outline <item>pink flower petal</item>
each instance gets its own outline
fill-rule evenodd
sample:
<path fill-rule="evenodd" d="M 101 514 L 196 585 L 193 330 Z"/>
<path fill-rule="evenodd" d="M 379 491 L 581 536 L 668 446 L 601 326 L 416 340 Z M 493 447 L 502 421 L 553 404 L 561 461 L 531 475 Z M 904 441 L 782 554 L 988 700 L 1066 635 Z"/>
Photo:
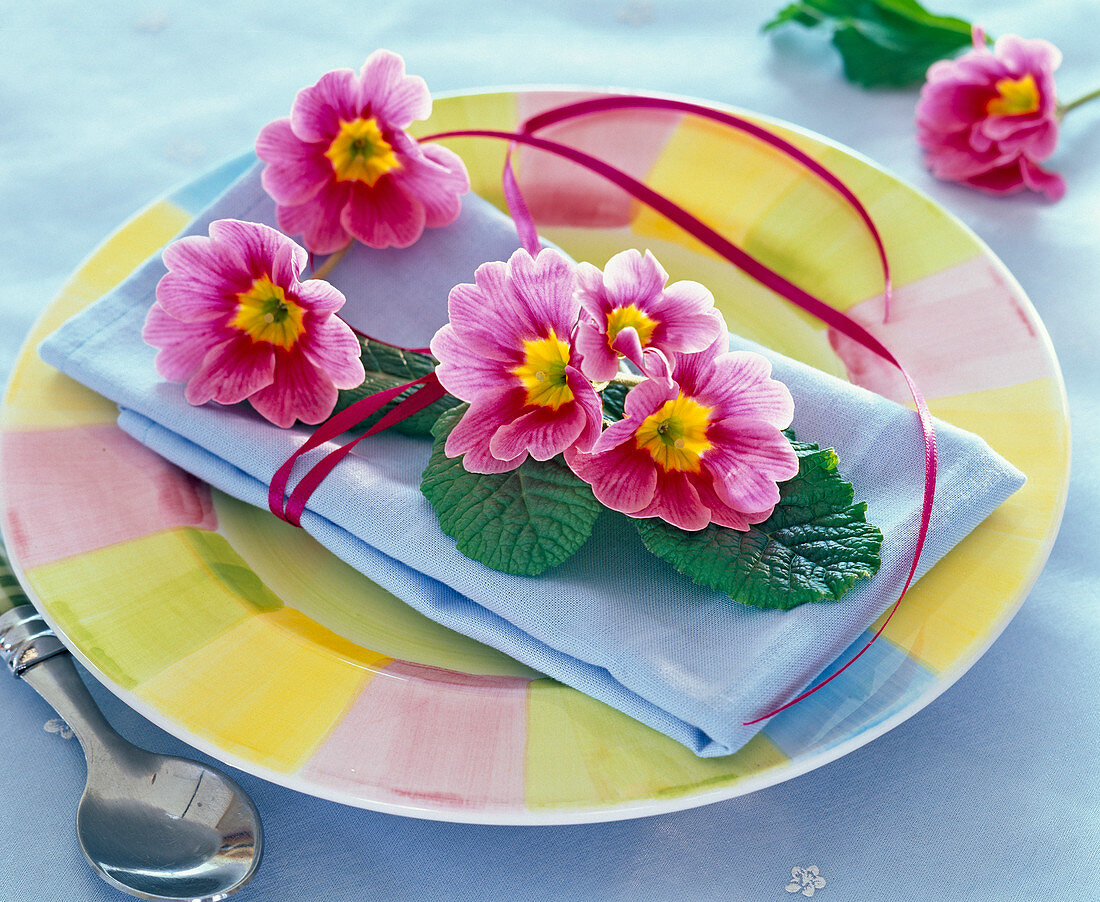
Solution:
<path fill-rule="evenodd" d="M 456 337 L 466 344 L 472 354 L 505 363 L 511 368 L 523 361 L 523 341 L 538 336 L 539 324 L 521 304 L 508 287 L 504 293 L 493 290 L 487 291 L 481 286 L 496 275 L 487 271 L 487 267 L 498 267 L 502 272 L 506 266 L 502 263 L 482 264 L 475 276 L 479 284 L 463 283 L 452 288 L 448 297 L 449 320 Z M 492 310 L 494 315 L 488 317 L 487 312 Z"/>
<path fill-rule="evenodd" d="M 772 367 L 770 361 L 762 355 L 751 351 L 728 351 L 714 356 L 699 354 L 685 354 L 678 358 L 677 375 L 686 384 L 690 383 L 694 393 L 706 393 L 709 400 L 714 403 L 723 403 L 770 378 Z"/>
<path fill-rule="evenodd" d="M 1033 144 L 1039 135 L 1046 132 L 1047 122 L 1040 116 L 1032 114 L 1029 115 L 999 116 L 991 116 L 976 125 L 982 135 L 995 145 L 1000 145 L 1000 151 L 1008 153 L 1019 152 Z"/>
<path fill-rule="evenodd" d="M 762 522 L 769 517 L 773 508 L 769 508 L 765 511 L 748 513 L 740 511 L 731 507 L 721 500 L 714 491 L 711 480 L 701 478 L 693 482 L 701 502 L 710 512 L 710 520 L 717 525 L 741 531 L 745 531 L 753 524 Z"/>
<path fill-rule="evenodd" d="M 489 448 L 494 457 L 509 460 L 526 452 L 538 460 L 548 460 L 575 444 L 586 428 L 587 412 L 583 406 L 573 402 L 556 409 L 540 406 L 528 406 L 519 417 L 500 426 L 491 438 Z"/>
<path fill-rule="evenodd" d="M 678 386 L 670 386 L 659 380 L 648 379 L 630 389 L 625 399 L 624 410 L 627 417 L 635 421 L 635 428 L 647 417 L 653 413 L 667 401 L 675 399 L 679 393 Z"/>
<path fill-rule="evenodd" d="M 664 387 L 671 389 L 675 386 L 675 381 L 672 376 L 672 365 L 664 352 L 656 348 L 646 348 L 643 353 L 643 359 L 640 368 L 647 377 L 658 382 Z"/>
<path fill-rule="evenodd" d="M 779 501 L 779 493 L 776 483 L 788 480 L 798 473 L 798 459 L 786 438 L 775 428 L 753 420 L 727 420 L 710 426 L 707 434 L 712 446 L 705 454 L 705 466 L 714 476 L 714 489 L 719 498 L 731 507 L 741 511 L 758 511 L 768 509 Z"/>
<path fill-rule="evenodd" d="M 619 358 L 609 347 L 606 333 L 600 330 L 598 326 L 589 319 L 584 319 L 579 324 L 576 336 L 576 348 L 582 359 L 581 369 L 588 378 L 597 382 L 609 381 L 619 372 Z"/>
<path fill-rule="evenodd" d="M 1060 50 L 1050 42 L 1040 39 L 1025 39 L 1017 35 L 1009 34 L 998 37 L 993 48 L 993 53 L 1013 76 L 1019 78 L 1029 73 L 1051 73 L 1060 66 L 1063 58 Z"/>
<path fill-rule="evenodd" d="M 708 348 L 726 332 L 725 323 L 714 309 L 714 298 L 710 291 L 698 283 L 684 280 L 674 283 L 666 288 L 659 308 L 661 324 L 654 334 L 653 341 L 666 351 L 695 352 Z"/>
<path fill-rule="evenodd" d="M 148 313 L 142 334 L 143 341 L 160 350 L 155 359 L 155 365 L 158 373 L 170 381 L 185 382 L 201 364 L 209 348 L 226 337 L 220 324 L 211 322 L 184 322 L 172 316 L 158 303 L 152 305 Z"/>
<path fill-rule="evenodd" d="M 494 314 L 491 328 L 509 348 L 519 348 L 516 342 L 538 336 L 544 336 L 548 331 L 543 319 L 543 312 L 520 295 L 517 285 L 513 282 L 511 260 L 527 251 L 517 250 L 507 262 L 492 262 L 480 265 L 475 273 L 475 283 L 482 296 L 489 304 L 483 303 L 480 310 L 471 307 L 458 311 L 458 320 L 452 314 L 452 323 L 462 323 L 462 329 L 473 329 L 473 317 L 480 319 L 482 331 L 486 328 L 486 311 L 492 309 Z"/>
<path fill-rule="evenodd" d="M 680 471 L 664 472 L 658 467 L 656 471 L 656 485 L 653 498 L 648 506 L 633 515 L 640 518 L 658 517 L 683 530 L 696 531 L 703 529 L 710 523 L 710 512 L 703 504 L 688 474 Z"/>
<path fill-rule="evenodd" d="M 657 480 L 657 470 L 652 459 L 646 452 L 637 450 L 632 443 L 620 445 L 605 453 L 597 454 L 587 454 L 574 451 L 565 452 L 567 463 L 576 475 L 591 486 L 595 497 L 608 508 L 629 514 L 642 510 L 652 502 Z"/>
<path fill-rule="evenodd" d="M 721 355 L 728 352 L 729 335 L 725 329 L 723 320 L 722 334 L 710 345 L 700 352 L 675 354 L 673 376 L 686 394 L 693 395 L 700 391 L 700 385 L 708 385 L 718 378 L 715 369 L 715 360 Z"/>
<path fill-rule="evenodd" d="M 162 257 L 169 271 L 159 282 L 156 289 L 157 300 L 175 317 L 182 320 L 208 320 L 222 317 L 235 303 L 235 294 L 251 287 L 252 277 L 244 268 L 238 254 L 204 236 L 188 236 L 174 242 L 165 248 Z"/>
<path fill-rule="evenodd" d="M 296 280 L 309 259 L 306 251 L 295 243 L 288 241 L 282 233 L 264 224 L 224 219 L 212 222 L 209 227 L 209 233 L 212 240 L 234 251 L 243 263 L 244 268 L 252 279 L 268 276 L 280 284 L 288 284 Z"/>
<path fill-rule="evenodd" d="M 432 339 L 430 347 L 432 354 L 440 361 L 435 370 L 438 379 L 448 392 L 465 401 L 472 401 L 487 390 L 505 391 L 516 386 L 516 379 L 494 359 L 490 359 L 478 352 L 478 344 L 470 341 L 468 336 L 460 337 L 453 324 L 447 324 L 440 328 Z"/>
<path fill-rule="evenodd" d="M 950 133 L 968 128 L 971 124 L 984 118 L 986 106 L 994 94 L 988 84 L 974 85 L 961 83 L 952 86 L 950 90 L 926 90 L 922 96 L 918 125 L 928 128 L 937 133 Z"/>
<path fill-rule="evenodd" d="M 314 253 L 323 254 L 333 253 L 347 245 L 351 238 L 341 221 L 341 214 L 347 204 L 351 192 L 350 183 L 331 181 L 325 185 L 310 202 L 296 206 L 279 205 L 276 212 L 279 228 L 290 235 L 302 235 L 305 246 Z"/>
<path fill-rule="evenodd" d="M 957 137 L 953 137 L 939 142 L 934 155 L 927 161 L 933 172 L 939 178 L 952 181 L 962 181 L 973 175 L 977 175 L 1010 161 L 1001 161 L 996 151 L 991 149 L 988 153 L 978 152 L 969 141 Z"/>
<path fill-rule="evenodd" d="M 506 472 L 519 467 L 528 456 L 526 450 L 509 460 L 503 460 L 492 455 L 489 450 L 492 437 L 501 424 L 501 420 L 521 410 L 523 392 L 488 392 L 472 402 L 460 421 L 449 434 L 445 446 L 446 455 L 453 458 L 462 455 L 464 468 L 473 473 L 493 473 Z"/>
<path fill-rule="evenodd" d="M 603 421 L 602 414 L 602 401 L 590 383 L 576 367 L 569 365 L 565 368 L 567 384 L 573 393 L 576 405 L 583 411 L 584 425 L 579 436 L 574 440 L 573 445 L 581 450 L 589 450 L 600 436 Z"/>
<path fill-rule="evenodd" d="M 335 406 L 338 396 L 337 389 L 330 380 L 306 359 L 304 355 L 289 353 L 279 349 L 275 353 L 276 359 L 273 380 L 269 386 L 250 395 L 249 401 L 258 412 L 275 425 L 286 428 L 298 420 L 308 424 L 318 424 L 328 418 Z"/>
<path fill-rule="evenodd" d="M 274 378 L 275 357 L 272 345 L 252 342 L 240 332 L 230 334 L 223 342 L 209 348 L 200 365 L 186 386 L 185 397 L 190 404 L 200 405 L 212 400 L 222 404 L 238 403 L 271 383 Z"/>
<path fill-rule="evenodd" d="M 619 331 L 611 343 L 611 347 L 617 352 L 640 368 L 643 366 L 643 348 L 637 330 L 631 326 L 627 326 Z"/>
<path fill-rule="evenodd" d="M 345 296 L 332 285 L 323 279 L 309 279 L 304 282 L 298 282 L 294 287 L 293 296 L 299 304 L 316 314 L 332 314 L 341 309 L 345 303 Z M 289 284 L 280 280 L 279 284 Z"/>
<path fill-rule="evenodd" d="M 323 374 L 323 378 L 339 389 L 352 389 L 361 385 L 366 376 L 361 360 L 361 346 L 357 337 L 348 325 L 335 316 L 311 316 L 307 330 L 300 340 L 302 357 Z"/>
<path fill-rule="evenodd" d="M 309 143 L 324 143 L 325 150 L 338 133 L 341 120 L 350 122 L 360 117 L 363 106 L 359 78 L 352 69 L 341 69 L 326 73 L 316 84 L 299 91 L 293 105 L 290 118 L 293 131 L 302 141 Z"/>
<path fill-rule="evenodd" d="M 638 423 L 629 419 L 623 419 L 612 423 L 604 430 L 590 449 L 592 454 L 601 454 L 626 442 L 633 439 L 637 431 Z"/>
<path fill-rule="evenodd" d="M 448 149 L 436 144 L 421 145 L 422 158 L 394 175 L 405 189 L 423 205 L 425 212 L 425 226 L 431 228 L 445 226 L 455 221 L 461 212 L 461 196 L 469 190 L 469 178 L 461 158 Z"/>
<path fill-rule="evenodd" d="M 332 164 L 324 155 L 326 144 L 313 144 L 302 141 L 292 130 L 289 117 L 271 122 L 261 130 L 256 142 L 256 153 L 259 158 L 268 164 L 262 172 L 261 181 L 268 194 L 279 203 L 292 205 L 304 203 L 312 199 L 333 176 Z"/>
<path fill-rule="evenodd" d="M 783 383 L 770 378 L 772 364 L 761 355 L 744 351 L 724 354 L 715 359 L 711 373 L 700 377 L 701 384 L 696 384 L 696 396 L 702 403 L 720 409 L 720 417 L 752 418 L 766 423 L 778 429 L 788 428 L 793 418 L 794 402 L 789 390 Z"/>
<path fill-rule="evenodd" d="M 431 97 L 426 84 L 420 76 L 406 76 L 403 58 L 391 51 L 380 49 L 372 53 L 361 69 L 361 79 L 363 86 L 362 100 L 370 115 L 377 117 L 398 128 L 405 129 L 414 121 L 426 119 L 430 116 L 432 105 Z"/>
<path fill-rule="evenodd" d="M 1045 171 L 1027 159 L 1021 161 L 1021 174 L 1025 183 L 1031 190 L 1043 193 L 1052 201 L 1057 201 L 1065 194 L 1066 184 L 1063 178 L 1059 175 Z"/>
<path fill-rule="evenodd" d="M 1060 199 L 1065 194 L 1065 183 L 1061 176 L 1046 171 L 1022 157 L 1009 164 L 993 168 L 966 178 L 965 183 L 985 193 L 993 195 L 1007 195 L 1030 189 L 1044 193 L 1051 201 Z"/>
<path fill-rule="evenodd" d="M 372 187 L 364 182 L 351 182 L 350 198 L 340 217 L 341 225 L 356 239 L 374 248 L 397 247 L 408 247 L 421 236 L 425 223 L 425 207 L 404 189 L 399 180 L 384 175 Z"/>
<path fill-rule="evenodd" d="M 606 313 L 612 307 L 607 298 L 603 280 L 603 273 L 591 263 L 581 262 L 576 266 L 577 294 L 582 306 L 595 322 L 606 329 Z"/>
<path fill-rule="evenodd" d="M 570 336 L 579 317 L 580 305 L 575 296 L 575 265 L 560 252 L 552 248 L 543 248 L 534 259 L 523 249 L 517 250 L 508 261 L 509 276 L 522 305 L 526 306 L 534 318 L 552 328 L 560 339 Z"/>
<path fill-rule="evenodd" d="M 634 248 L 614 255 L 604 267 L 603 278 L 606 294 L 612 306 L 638 305 L 648 312 L 652 308 L 645 302 L 659 298 L 669 276 L 649 250 L 643 255 Z"/>
<path fill-rule="evenodd" d="M 175 318 L 183 322 L 224 321 L 236 309 L 236 294 L 230 291 L 234 286 L 222 282 L 212 285 L 204 279 L 196 279 L 186 272 L 171 271 L 161 278 L 156 287 L 157 302 Z M 247 290 L 248 285 L 240 284 L 240 290 Z"/>

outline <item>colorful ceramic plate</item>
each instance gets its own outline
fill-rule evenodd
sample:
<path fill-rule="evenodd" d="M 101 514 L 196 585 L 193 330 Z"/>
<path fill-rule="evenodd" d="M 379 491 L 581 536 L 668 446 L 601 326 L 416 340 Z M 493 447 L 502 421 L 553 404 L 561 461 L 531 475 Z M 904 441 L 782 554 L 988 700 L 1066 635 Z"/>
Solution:
<path fill-rule="evenodd" d="M 1025 597 L 1048 555 L 1061 513 L 1068 477 L 1068 421 L 1061 376 L 1043 327 L 1016 282 L 983 244 L 943 210 L 863 158 L 791 126 L 759 119 L 840 175 L 868 207 L 885 237 L 898 286 L 889 322 L 883 325 L 880 272 L 871 239 L 851 209 L 807 170 L 759 142 L 716 124 L 667 113 L 633 111 L 558 126 L 553 136 L 611 160 L 678 201 L 772 267 L 865 324 L 910 368 L 936 415 L 981 435 L 1028 475 L 1028 484 L 918 583 L 873 649 L 826 688 L 775 718 L 737 755 L 705 760 L 625 716 L 423 618 L 324 551 L 302 532 L 222 496 L 157 458 L 117 429 L 112 405 L 42 364 L 33 351 L 39 338 L 117 283 L 164 244 L 252 160 L 242 157 L 147 208 L 117 232 L 83 265 L 38 323 L 15 368 L 3 411 L 4 536 L 23 583 L 47 618 L 94 674 L 140 712 L 190 743 L 239 768 L 314 795 L 387 812 L 458 821 L 541 824 L 625 818 L 696 806 L 774 784 L 837 758 L 902 722 L 956 680 L 999 634 Z M 577 257 L 600 264 L 625 246 L 651 247 L 675 278 L 693 278 L 710 286 L 734 331 L 904 402 L 908 395 L 894 375 L 600 180 L 538 153 L 520 153 L 520 180 L 542 232 Z M 512 127 L 523 117 L 578 96 L 568 92 L 477 93 L 439 100 L 427 130 Z M 498 203 L 503 145 L 464 138 L 451 143 L 469 163 L 475 190 Z"/>

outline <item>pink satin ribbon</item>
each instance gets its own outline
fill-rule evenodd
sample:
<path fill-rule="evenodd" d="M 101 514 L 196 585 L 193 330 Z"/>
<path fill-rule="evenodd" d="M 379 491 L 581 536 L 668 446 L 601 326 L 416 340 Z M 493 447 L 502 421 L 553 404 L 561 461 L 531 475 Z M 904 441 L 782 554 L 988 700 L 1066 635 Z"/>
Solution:
<path fill-rule="evenodd" d="M 433 372 L 423 377 L 363 398 L 336 414 L 320 426 L 276 471 L 269 486 L 268 507 L 275 515 L 296 526 L 301 526 L 300 518 L 311 495 L 336 465 L 345 458 L 362 439 L 380 432 L 420 411 L 443 396 L 445 391 Z M 359 436 L 339 446 L 311 467 L 286 499 L 286 488 L 294 466 L 300 456 L 357 426 L 405 391 L 413 386 L 420 386 L 416 391 L 385 414 L 376 424 Z"/>
<path fill-rule="evenodd" d="M 643 96 L 607 96 L 569 104 L 539 114 L 524 122 L 519 133 L 475 128 L 442 132 L 419 139 L 425 141 L 462 137 L 484 137 L 510 142 L 503 175 L 504 193 L 524 247 L 534 255 L 540 247 L 537 231 L 511 166 L 512 149 L 520 143 L 563 157 L 603 177 L 683 229 L 769 289 L 898 368 L 915 402 L 925 448 L 925 480 L 920 526 L 914 544 L 911 567 L 897 600 L 872 638 L 838 670 L 788 702 L 743 724 L 758 724 L 812 694 L 846 670 L 878 639 L 900 604 L 914 578 L 928 530 L 935 491 L 937 464 L 935 433 L 929 410 L 917 385 L 894 355 L 861 325 L 761 263 L 671 200 L 605 161 L 564 144 L 536 137 L 535 131 L 576 117 L 614 110 L 648 108 L 683 112 L 717 121 L 751 135 L 796 160 L 836 190 L 860 216 L 876 245 L 884 279 L 884 300 L 888 312 L 892 289 L 890 269 L 885 247 L 869 213 L 850 189 L 833 173 L 786 140 L 743 118 L 686 101 Z M 360 440 L 384 430 L 430 405 L 446 393 L 433 374 L 364 398 L 322 424 L 276 472 L 269 489 L 269 508 L 278 516 L 297 526 L 311 493 Z M 417 389 L 362 435 L 336 448 L 310 469 L 286 499 L 286 488 L 297 458 L 363 422 L 408 388 L 419 385 Z"/>
<path fill-rule="evenodd" d="M 920 524 L 913 548 L 911 565 L 901 591 L 878 630 L 864 646 L 837 671 L 784 704 L 742 724 L 747 726 L 762 722 L 819 690 L 846 670 L 878 639 L 898 608 L 913 581 L 927 536 L 936 487 L 937 457 L 935 431 L 930 412 L 918 386 L 893 353 L 860 324 L 772 270 L 672 201 L 606 161 L 569 146 L 532 135 L 534 130 L 578 116 L 615 109 L 650 108 L 674 110 L 704 116 L 753 135 L 797 160 L 837 190 L 859 214 L 876 242 L 883 271 L 887 302 L 891 291 L 890 270 L 885 248 L 869 213 L 845 184 L 826 168 L 783 139 L 742 118 L 685 101 L 642 96 L 611 96 L 565 105 L 532 117 L 516 132 L 482 129 L 451 130 L 423 137 L 422 142 L 463 137 L 491 138 L 510 142 L 503 180 L 505 196 L 525 247 L 538 249 L 537 234 L 510 165 L 511 149 L 521 143 L 571 161 L 603 177 L 683 229 L 758 282 L 894 366 L 903 377 L 914 400 L 925 450 L 925 475 Z"/>
<path fill-rule="evenodd" d="M 400 351 L 426 355 L 431 354 L 430 347 L 409 348 L 378 339 L 348 324 L 348 326 L 354 334 L 361 338 L 376 344 L 385 344 Z"/>
<path fill-rule="evenodd" d="M 884 322 L 888 319 L 892 295 L 892 277 L 887 253 L 881 236 L 869 212 L 850 188 L 833 172 L 790 142 L 748 119 L 723 111 L 684 100 L 640 95 L 607 95 L 563 105 L 535 115 L 521 124 L 520 132 L 531 134 L 553 125 L 587 115 L 616 110 L 653 109 L 686 113 L 717 122 L 750 135 L 775 148 L 813 173 L 841 195 L 856 212 L 866 227 L 876 247 L 884 282 Z"/>

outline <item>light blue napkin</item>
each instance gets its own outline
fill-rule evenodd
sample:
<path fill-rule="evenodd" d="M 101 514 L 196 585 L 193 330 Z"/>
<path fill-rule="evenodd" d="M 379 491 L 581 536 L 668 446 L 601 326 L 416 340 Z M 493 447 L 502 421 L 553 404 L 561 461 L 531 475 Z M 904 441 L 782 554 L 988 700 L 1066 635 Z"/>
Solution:
<path fill-rule="evenodd" d="M 894 600 L 906 572 L 919 517 L 924 467 L 919 427 L 911 410 L 735 337 L 732 344 L 764 352 L 797 401 L 794 427 L 799 438 L 838 450 L 842 470 L 884 535 L 881 571 L 837 602 L 806 605 L 785 613 L 746 608 L 694 583 L 646 551 L 634 531 L 615 515 L 602 515 L 590 540 L 572 558 L 536 579 L 502 574 L 465 558 L 442 532 L 418 485 L 431 442 L 387 433 L 364 441 L 321 485 L 302 518 L 303 527 L 341 558 L 431 618 L 497 648 L 673 737 L 704 757 L 736 752 L 760 727 L 742 725 L 805 689 Z M 164 382 L 154 370 L 155 350 L 141 342 L 140 331 L 164 268 L 158 254 L 115 290 L 47 338 L 39 350 L 44 360 L 121 405 L 120 426 L 152 449 L 230 495 L 266 509 L 270 476 L 309 434 L 309 427 L 281 431 L 246 407 L 189 406 L 180 385 Z M 484 201 L 470 195 L 459 220 L 447 229 L 430 230 L 409 249 L 376 251 L 358 245 L 338 266 L 330 279 L 349 299 L 342 315 L 367 334 L 407 346 L 423 346 L 446 317 L 447 292 L 458 282 L 470 282 L 479 263 L 507 259 L 518 244 L 512 222 Z M 938 422 L 940 466 L 936 505 L 919 572 L 925 572 L 1023 483 L 1023 476 L 976 436 Z M 211 220 L 228 217 L 275 224 L 274 211 L 253 168 L 186 230 L 204 235 Z"/>

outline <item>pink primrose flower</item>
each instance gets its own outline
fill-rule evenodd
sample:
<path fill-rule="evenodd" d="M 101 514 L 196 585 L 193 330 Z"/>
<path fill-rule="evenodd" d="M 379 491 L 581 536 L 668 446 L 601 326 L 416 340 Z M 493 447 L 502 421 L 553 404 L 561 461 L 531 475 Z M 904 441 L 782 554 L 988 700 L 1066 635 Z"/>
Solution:
<path fill-rule="evenodd" d="M 474 284 L 459 284 L 449 293 L 449 322 L 432 337 L 431 352 L 439 361 L 435 373 L 446 390 L 471 405 L 450 434 L 444 450 L 449 457 L 464 455 L 464 468 L 475 473 L 505 472 L 518 467 L 529 455 L 543 461 L 571 448 L 588 449 L 600 434 L 603 407 L 592 385 L 582 374 L 572 336 L 581 311 L 576 295 L 575 265 L 555 249 L 543 249 L 535 258 L 520 248 L 505 262 L 488 262 L 477 268 Z"/>
<path fill-rule="evenodd" d="M 647 372 L 668 371 L 667 356 L 672 353 L 702 351 L 723 334 L 725 327 L 715 309 L 713 296 L 703 285 L 692 281 L 680 281 L 667 286 L 668 275 L 651 253 L 631 249 L 617 254 L 609 260 L 603 271 L 588 263 L 578 264 L 579 299 L 588 317 L 582 320 L 577 335 L 577 346 L 583 358 L 581 368 L 585 375 L 597 382 L 610 380 L 618 373 L 620 357 L 625 357 Z"/>
<path fill-rule="evenodd" d="M 1064 195 L 1065 183 L 1059 175 L 1045 171 L 1037 164 L 1052 155 L 1058 139 L 1058 114 L 1053 73 L 1061 61 L 1061 52 L 1048 42 L 1009 35 L 998 39 L 991 52 L 986 46 L 982 29 L 973 29 L 974 49 L 953 60 L 934 63 L 930 68 L 915 112 L 919 139 L 933 174 L 942 179 L 959 182 L 992 194 L 1007 194 L 1029 189 L 1055 200 Z"/>
<path fill-rule="evenodd" d="M 335 314 L 345 301 L 341 293 L 323 280 L 299 281 L 299 275 L 308 260 L 306 251 L 290 239 L 266 225 L 221 219 L 209 226 L 209 236 L 188 236 L 168 245 L 162 256 L 168 271 L 156 286 L 156 299 L 147 316 L 142 338 L 158 349 L 156 371 L 171 381 L 186 383 L 185 398 L 192 404 L 233 404 L 247 399 L 262 416 L 284 428 L 299 420 L 313 424 L 326 420 L 337 402 L 337 389 L 354 388 L 365 379 L 357 337 Z"/>
<path fill-rule="evenodd" d="M 648 379 L 631 389 L 625 401 L 625 418 L 608 427 L 588 452 L 576 448 L 566 452 L 566 461 L 579 477 L 591 484 L 596 498 L 607 506 L 636 518 L 658 517 L 682 529 L 695 531 L 714 523 L 742 531 L 766 519 L 780 498 L 777 483 L 792 478 L 799 468 L 796 455 L 781 430 L 790 425 L 794 403 L 786 386 L 770 377 L 771 364 L 757 353 L 728 351 L 728 336 L 724 333 L 701 353 L 672 355 L 672 386 L 660 379 Z"/>
<path fill-rule="evenodd" d="M 470 189 L 468 175 L 459 156 L 438 144 L 420 144 L 404 130 L 414 121 L 426 118 L 431 113 L 431 98 L 423 79 L 405 74 L 402 57 L 380 49 L 369 57 L 358 75 L 350 69 L 328 72 L 313 86 L 298 92 L 290 117 L 273 121 L 258 134 L 256 154 L 268 164 L 262 175 L 263 186 L 276 201 L 279 228 L 291 235 L 302 235 L 305 246 L 314 253 L 331 253 L 345 246 L 353 238 L 373 247 L 407 247 L 419 238 L 424 228 L 445 226 L 458 218 L 461 195 Z"/>

